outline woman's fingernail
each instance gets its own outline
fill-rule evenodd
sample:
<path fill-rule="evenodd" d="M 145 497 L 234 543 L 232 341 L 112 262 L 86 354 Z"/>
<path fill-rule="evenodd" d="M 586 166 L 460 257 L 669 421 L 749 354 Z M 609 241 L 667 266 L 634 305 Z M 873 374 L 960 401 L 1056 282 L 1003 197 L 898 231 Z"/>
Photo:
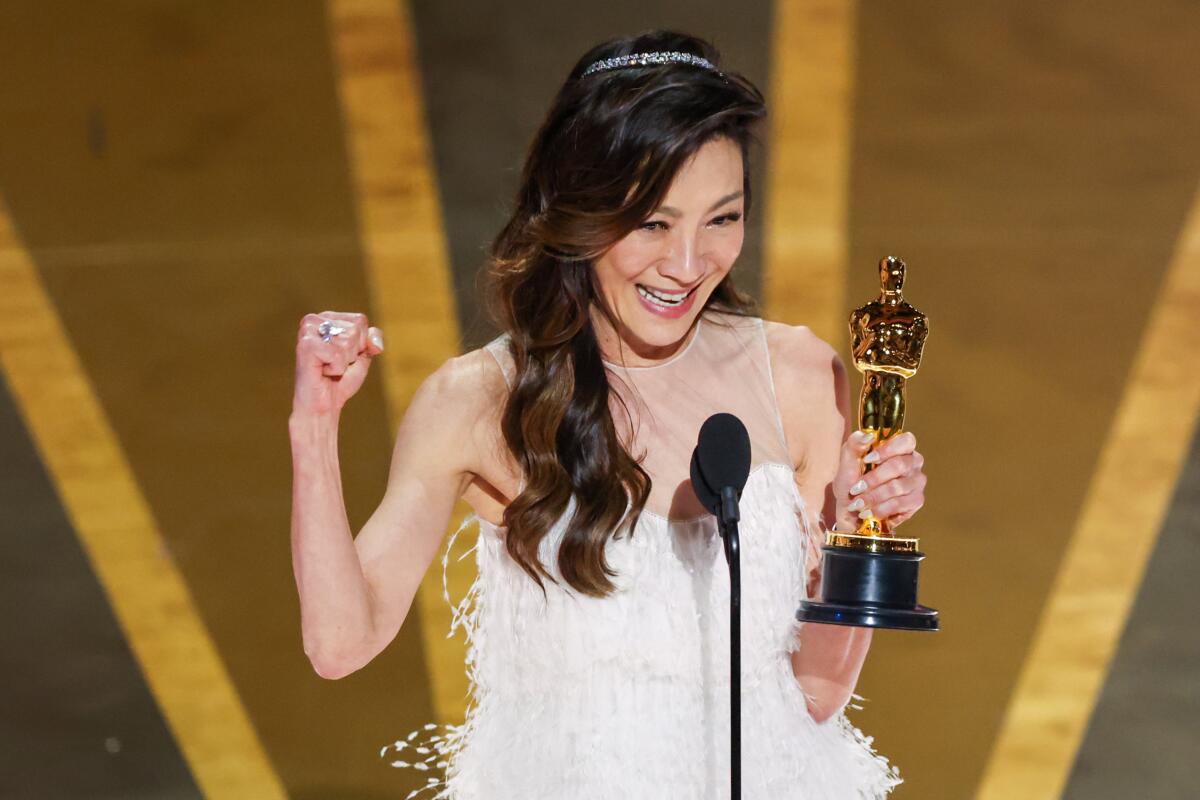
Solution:
<path fill-rule="evenodd" d="M 859 444 L 867 444 L 874 440 L 874 434 L 871 432 L 860 430 L 855 433 Z"/>
<path fill-rule="evenodd" d="M 876 451 L 873 450 L 863 457 L 863 462 L 868 464 L 872 464 L 876 463 L 880 461 L 880 454 Z"/>
<path fill-rule="evenodd" d="M 856 495 L 861 493 L 866 490 L 867 486 L 865 480 L 860 480 L 852 486 L 849 491 L 851 495 Z"/>
<path fill-rule="evenodd" d="M 371 331 L 369 337 L 378 349 L 383 350 L 384 348 L 383 340 L 381 331 Z"/>
<path fill-rule="evenodd" d="M 872 510 L 868 508 L 861 511 L 858 515 L 860 519 L 867 519 L 873 516 Z"/>
<path fill-rule="evenodd" d="M 847 506 L 847 510 L 852 512 L 862 509 L 865 505 L 864 499 L 860 497 L 855 499 Z"/>

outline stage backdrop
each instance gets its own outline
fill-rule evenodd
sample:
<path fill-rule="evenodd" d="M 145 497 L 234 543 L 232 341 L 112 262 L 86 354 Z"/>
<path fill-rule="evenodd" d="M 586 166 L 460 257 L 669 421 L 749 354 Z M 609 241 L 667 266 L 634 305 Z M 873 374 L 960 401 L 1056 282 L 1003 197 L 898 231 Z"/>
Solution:
<path fill-rule="evenodd" d="M 754 164 L 755 206 L 737 276 L 773 319 L 808 325 L 846 355 L 846 312 L 874 294 L 878 259 L 895 254 L 909 263 L 908 297 L 931 319 L 925 362 L 910 388 L 909 425 L 927 458 L 927 506 L 907 527 L 927 550 L 921 599 L 943 611 L 941 634 L 877 634 L 851 717 L 902 770 L 899 798 L 1178 797 L 1191 790 L 1200 714 L 1200 583 L 1200 452 L 1194 439 L 1200 380 L 1192 365 L 1200 297 L 1200 6 L 1189 2 L 717 2 L 621 0 L 582 4 L 284 0 L 88 3 L 9 0 L 0 27 L 0 623 L 0 797 L 399 798 L 423 778 L 388 766 L 380 749 L 424 721 L 461 722 L 466 693 L 461 636 L 451 637 L 439 570 L 431 572 L 398 639 L 367 668 L 338 682 L 319 679 L 303 656 L 289 552 L 290 464 L 287 432 L 296 327 L 306 311 L 365 311 L 386 333 L 387 349 L 341 422 L 341 464 L 351 524 L 357 531 L 383 495 L 393 431 L 416 384 L 444 360 L 496 334 L 480 308 L 476 278 L 488 243 L 505 218 L 526 145 L 570 64 L 595 41 L 656 26 L 707 35 L 768 94 L 772 113 Z M 449 593 L 457 601 L 471 581 L 468 532 L 450 558 Z"/>

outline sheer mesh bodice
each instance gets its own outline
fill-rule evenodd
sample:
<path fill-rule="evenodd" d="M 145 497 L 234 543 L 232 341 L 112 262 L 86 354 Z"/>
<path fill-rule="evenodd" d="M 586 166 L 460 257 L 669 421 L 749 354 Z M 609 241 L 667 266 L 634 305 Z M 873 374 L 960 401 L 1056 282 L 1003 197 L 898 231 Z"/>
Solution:
<path fill-rule="evenodd" d="M 763 320 L 706 311 L 687 343 L 667 361 L 641 369 L 607 364 L 614 394 L 626 400 L 630 422 L 615 398 L 612 406 L 619 430 L 654 482 L 649 501 L 631 536 L 610 540 L 605 549 L 617 589 L 605 599 L 575 593 L 561 581 L 554 556 L 575 502 L 541 543 L 540 558 L 560 585 L 546 582 L 546 596 L 506 553 L 503 528 L 477 518 L 480 534 L 474 550 L 480 574 L 456 607 L 454 626 L 465 630 L 473 700 L 465 723 L 421 740 L 415 731 L 391 748 L 394 765 L 445 769 L 445 781 L 429 778 L 432 797 L 461 800 L 481 798 L 719 800 L 729 797 L 729 577 L 715 519 L 700 507 L 687 483 L 690 458 L 701 423 L 718 410 L 735 414 L 745 423 L 751 439 L 751 474 L 741 498 L 743 795 L 748 800 L 873 798 L 885 795 L 899 778 L 842 713 L 820 725 L 810 717 L 789 656 L 798 646 L 795 610 L 804 597 L 816 531 L 797 488 L 773 382 Z M 512 383 L 512 364 L 504 335 L 486 345 Z"/>
<path fill-rule="evenodd" d="M 790 466 L 790 459 L 770 373 L 770 362 L 761 320 L 709 312 L 700 318 L 686 344 L 666 362 L 648 367 L 607 366 L 614 397 L 609 407 L 628 447 L 652 478 L 652 491 L 646 507 L 652 514 L 673 519 L 688 519 L 703 513 L 688 484 L 689 463 L 702 423 L 717 410 L 734 414 L 745 423 L 751 440 L 751 470 L 766 464 Z M 623 399 L 632 420 L 632 430 L 619 398 Z"/>

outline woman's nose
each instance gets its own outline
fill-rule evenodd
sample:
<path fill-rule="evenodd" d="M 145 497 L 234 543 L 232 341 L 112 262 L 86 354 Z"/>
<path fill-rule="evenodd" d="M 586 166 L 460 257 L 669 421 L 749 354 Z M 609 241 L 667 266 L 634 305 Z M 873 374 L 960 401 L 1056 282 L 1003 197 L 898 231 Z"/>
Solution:
<path fill-rule="evenodd" d="M 670 251 L 659 267 L 660 274 L 673 280 L 682 286 L 690 286 L 701 276 L 703 269 L 698 243 L 693 239 L 685 237 L 681 237 L 673 243 Z"/>

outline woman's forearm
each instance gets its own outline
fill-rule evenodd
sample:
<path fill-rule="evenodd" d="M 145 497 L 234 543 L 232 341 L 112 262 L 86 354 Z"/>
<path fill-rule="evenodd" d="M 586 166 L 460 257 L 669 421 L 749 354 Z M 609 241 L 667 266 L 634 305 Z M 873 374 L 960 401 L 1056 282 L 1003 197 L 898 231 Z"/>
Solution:
<path fill-rule="evenodd" d="M 856 685 L 871 642 L 872 629 L 836 625 L 809 623 L 802 626 L 799 633 L 799 648 L 791 654 L 793 672 L 807 697 L 809 714 L 819 722 L 835 715 L 848 703 Z"/>
<path fill-rule="evenodd" d="M 318 673 L 327 678 L 338 678 L 358 668 L 361 654 L 369 648 L 372 630 L 372 614 L 369 590 L 346 514 L 338 456 L 338 418 L 334 415 L 293 414 L 289 420 L 293 467 L 291 538 L 293 568 L 301 605 L 301 622 L 304 651 Z"/>

